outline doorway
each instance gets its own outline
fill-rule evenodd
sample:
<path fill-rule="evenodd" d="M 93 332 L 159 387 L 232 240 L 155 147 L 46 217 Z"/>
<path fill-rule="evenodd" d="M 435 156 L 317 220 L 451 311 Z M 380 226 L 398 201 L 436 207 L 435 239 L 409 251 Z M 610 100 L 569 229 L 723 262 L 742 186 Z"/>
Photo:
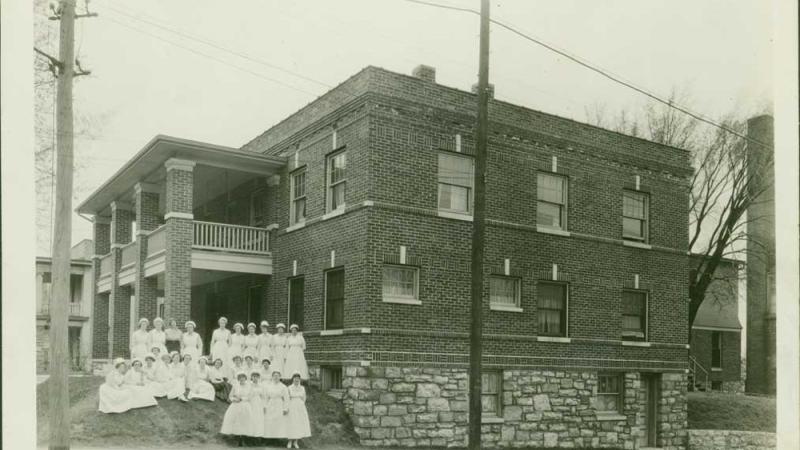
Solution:
<path fill-rule="evenodd" d="M 68 339 L 69 357 L 71 364 L 71 369 L 77 371 L 82 369 L 80 347 L 81 327 L 70 326 L 68 329 Z"/>
<path fill-rule="evenodd" d="M 660 374 L 648 373 L 641 373 L 641 391 L 643 399 L 643 415 L 644 421 L 641 434 L 639 440 L 639 447 L 655 447 L 657 442 L 657 427 L 658 417 L 657 406 L 659 401 L 660 391 Z"/>

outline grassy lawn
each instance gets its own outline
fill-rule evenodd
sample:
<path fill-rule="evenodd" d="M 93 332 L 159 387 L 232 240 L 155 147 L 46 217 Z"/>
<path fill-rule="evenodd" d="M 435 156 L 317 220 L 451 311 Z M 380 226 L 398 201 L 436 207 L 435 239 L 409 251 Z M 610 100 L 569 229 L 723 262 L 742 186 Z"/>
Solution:
<path fill-rule="evenodd" d="M 689 392 L 688 424 L 690 429 L 718 429 L 775 432 L 776 416 L 776 409 L 775 398 L 769 397 L 739 395 L 719 393 Z"/>

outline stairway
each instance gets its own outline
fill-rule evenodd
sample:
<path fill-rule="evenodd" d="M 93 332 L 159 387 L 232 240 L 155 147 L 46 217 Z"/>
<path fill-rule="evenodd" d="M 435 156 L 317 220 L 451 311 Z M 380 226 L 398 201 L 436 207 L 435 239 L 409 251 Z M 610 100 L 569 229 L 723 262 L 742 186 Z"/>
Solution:
<path fill-rule="evenodd" d="M 695 357 L 689 355 L 688 391 L 707 391 L 710 389 L 709 372 L 699 363 Z"/>

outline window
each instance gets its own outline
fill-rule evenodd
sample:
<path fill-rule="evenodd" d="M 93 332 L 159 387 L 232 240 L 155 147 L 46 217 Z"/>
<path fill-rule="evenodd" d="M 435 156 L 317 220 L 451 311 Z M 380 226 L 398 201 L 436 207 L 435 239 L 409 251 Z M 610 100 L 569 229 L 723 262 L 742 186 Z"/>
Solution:
<path fill-rule="evenodd" d="M 721 391 L 722 389 L 722 382 L 720 381 L 711 381 L 711 389 L 715 391 Z"/>
<path fill-rule="evenodd" d="M 628 340 L 646 340 L 647 313 L 647 293 L 638 291 L 623 291 L 622 302 L 622 338 Z"/>
<path fill-rule="evenodd" d="M 469 214 L 472 209 L 472 195 L 474 171 L 474 160 L 470 157 L 447 153 L 439 153 L 438 160 L 438 209 L 446 211 Z"/>
<path fill-rule="evenodd" d="M 305 186 L 306 174 L 305 170 L 300 170 L 291 175 L 291 186 L 290 225 L 304 222 L 306 217 L 306 193 Z"/>
<path fill-rule="evenodd" d="M 489 278 L 490 294 L 490 304 L 493 305 L 516 307 L 520 307 L 520 279 L 506 276 L 493 276 Z"/>
<path fill-rule="evenodd" d="M 343 328 L 344 301 L 344 269 L 337 269 L 326 272 L 325 278 L 326 282 L 325 289 L 326 302 L 325 329 L 339 329 Z"/>
<path fill-rule="evenodd" d="M 345 203 L 346 189 L 346 153 L 341 151 L 327 157 L 327 212 L 334 211 L 344 207 Z"/>
<path fill-rule="evenodd" d="M 563 176 L 542 172 L 537 173 L 537 225 L 561 229 L 567 229 L 567 178 Z"/>
<path fill-rule="evenodd" d="M 597 393 L 595 405 L 595 409 L 599 412 L 606 412 L 619 413 L 622 409 L 622 377 L 618 374 L 599 373 L 598 378 Z"/>
<path fill-rule="evenodd" d="M 418 300 L 418 268 L 411 266 L 383 265 L 383 299 L 389 299 Z"/>
<path fill-rule="evenodd" d="M 261 227 L 266 225 L 266 200 L 267 192 L 263 189 L 259 189 L 251 194 L 250 201 L 250 226 Z"/>
<path fill-rule="evenodd" d="M 82 299 L 83 279 L 83 275 L 71 274 L 70 279 L 70 298 L 71 303 L 81 303 Z"/>
<path fill-rule="evenodd" d="M 711 338 L 712 341 L 711 346 L 711 368 L 722 368 L 722 333 L 718 331 L 712 331 Z"/>
<path fill-rule="evenodd" d="M 321 389 L 323 392 L 335 389 L 342 389 L 342 366 L 321 366 L 320 371 Z"/>
<path fill-rule="evenodd" d="M 290 324 L 297 324 L 301 330 L 304 329 L 303 321 L 304 315 L 304 277 L 297 277 L 289 280 L 289 320 Z"/>
<path fill-rule="evenodd" d="M 537 302 L 538 334 L 548 336 L 567 336 L 567 285 L 562 283 L 543 282 L 539 282 L 537 286 Z"/>
<path fill-rule="evenodd" d="M 623 196 L 623 238 L 625 239 L 646 242 L 648 238 L 648 196 L 644 193 L 625 190 Z"/>
<path fill-rule="evenodd" d="M 482 372 L 481 391 L 481 395 L 482 413 L 490 416 L 494 416 L 498 417 L 502 415 L 502 372 L 497 371 Z"/>

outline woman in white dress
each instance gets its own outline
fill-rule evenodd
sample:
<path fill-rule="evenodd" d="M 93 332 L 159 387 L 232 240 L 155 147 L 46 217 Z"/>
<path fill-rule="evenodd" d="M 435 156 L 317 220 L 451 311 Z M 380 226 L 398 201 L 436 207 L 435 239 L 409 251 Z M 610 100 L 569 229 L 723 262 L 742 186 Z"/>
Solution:
<path fill-rule="evenodd" d="M 154 328 L 148 332 L 148 348 L 152 351 L 153 347 L 158 347 L 160 353 L 162 354 L 167 352 L 166 345 L 166 334 L 164 330 L 164 321 L 159 317 L 153 318 L 153 324 Z M 159 355 L 155 355 L 156 357 Z"/>
<path fill-rule="evenodd" d="M 229 397 L 231 386 L 228 382 L 228 377 L 222 358 L 217 358 L 214 362 L 213 366 L 209 368 L 209 381 L 215 389 L 215 396 L 222 401 L 227 402 L 229 401 Z"/>
<path fill-rule="evenodd" d="M 131 408 L 131 400 L 133 393 L 124 386 L 125 373 L 127 368 L 124 359 L 118 358 L 114 360 L 114 366 L 106 376 L 104 384 L 99 387 L 99 411 L 103 413 L 121 413 L 127 411 Z"/>
<path fill-rule="evenodd" d="M 262 366 L 259 371 L 261 380 L 264 380 L 262 384 L 265 384 L 271 382 L 273 369 L 270 366 L 270 359 L 264 358 L 262 361 Z"/>
<path fill-rule="evenodd" d="M 249 323 L 247 326 L 248 333 L 244 339 L 244 344 L 243 357 L 250 356 L 255 360 L 257 359 L 258 351 L 259 337 L 256 333 L 256 325 L 253 323 Z"/>
<path fill-rule="evenodd" d="M 251 391 L 250 404 L 251 410 L 250 414 L 251 420 L 251 431 L 248 435 L 252 437 L 261 438 L 264 432 L 264 416 L 265 412 L 264 399 L 264 385 L 260 381 L 260 374 L 257 372 L 253 372 L 250 377 L 251 381 Z"/>
<path fill-rule="evenodd" d="M 176 320 L 171 318 L 170 318 L 168 322 L 168 327 L 165 331 L 166 341 L 166 349 L 170 354 L 174 351 L 181 352 L 181 346 L 182 332 L 178 329 Z"/>
<path fill-rule="evenodd" d="M 157 402 L 153 396 L 147 384 L 146 376 L 143 370 L 143 364 L 140 359 L 136 358 L 131 361 L 131 368 L 125 375 L 124 382 L 124 386 L 132 392 L 129 406 L 132 408 L 140 408 L 152 406 L 156 406 Z"/>
<path fill-rule="evenodd" d="M 285 326 L 282 322 L 276 325 L 277 333 L 272 336 L 272 353 L 271 366 L 275 372 L 283 372 L 285 363 L 286 353 L 286 341 Z"/>
<path fill-rule="evenodd" d="M 130 351 L 132 360 L 133 358 L 143 359 L 149 351 L 149 335 L 147 328 L 149 324 L 149 320 L 145 318 L 141 318 L 138 323 L 138 328 L 131 336 Z"/>
<path fill-rule="evenodd" d="M 244 337 L 245 337 L 242 333 L 243 327 L 241 323 L 237 323 L 233 325 L 234 332 L 230 338 L 230 345 L 228 353 L 228 357 L 232 360 L 236 355 L 243 357 L 244 343 Z"/>
<path fill-rule="evenodd" d="M 287 387 L 280 381 L 280 372 L 274 371 L 270 382 L 266 383 L 264 387 L 265 401 L 264 432 L 263 437 L 270 439 L 277 438 L 279 439 L 286 438 L 286 417 L 288 413 L 288 402 L 289 400 Z"/>
<path fill-rule="evenodd" d="M 245 362 L 243 370 L 248 376 L 248 380 L 252 374 L 252 373 L 256 372 L 260 372 L 260 368 L 254 362 L 253 357 L 247 355 L 244 359 Z"/>
<path fill-rule="evenodd" d="M 265 320 L 260 323 L 261 333 L 257 336 L 259 337 L 258 346 L 258 356 L 257 361 L 261 361 L 266 358 L 271 361 L 273 357 L 271 350 L 271 341 L 272 335 L 268 331 L 269 323 Z M 262 383 L 268 382 L 268 379 L 262 379 Z"/>
<path fill-rule="evenodd" d="M 194 331 L 196 324 L 191 320 L 186 322 L 185 327 L 186 331 L 182 337 L 182 354 L 191 356 L 193 360 L 197 360 L 202 354 L 202 340 L 199 334 Z"/>
<path fill-rule="evenodd" d="M 167 387 L 167 399 L 178 399 L 185 402 L 188 401 L 185 396 L 185 367 L 181 362 L 181 356 L 177 352 L 173 352 L 171 358 L 171 362 L 169 366 L 169 372 L 170 376 Z"/>
<path fill-rule="evenodd" d="M 285 364 L 283 368 L 285 374 L 292 374 L 299 373 L 303 380 L 308 380 L 308 368 L 304 353 L 306 345 L 302 333 L 299 333 L 299 326 L 293 323 L 290 327 L 291 334 L 286 339 L 286 348 L 287 348 Z"/>
<path fill-rule="evenodd" d="M 143 369 L 146 380 L 146 384 L 152 396 L 158 398 L 166 396 L 166 386 L 157 380 L 158 372 L 160 364 L 156 364 L 156 357 L 149 353 L 145 358 L 145 365 Z"/>
<path fill-rule="evenodd" d="M 187 386 L 189 390 L 188 399 L 198 399 L 210 401 L 214 401 L 215 393 L 215 389 L 209 381 L 209 372 L 206 357 L 202 356 L 198 360 L 197 364 L 191 367 L 187 367 Z"/>
<path fill-rule="evenodd" d="M 168 354 L 161 354 L 161 361 L 156 361 L 154 365 L 155 369 L 154 374 L 155 382 L 160 384 L 164 390 L 164 396 L 168 396 L 171 385 L 172 375 L 170 370 L 171 356 Z"/>
<path fill-rule="evenodd" d="M 212 334 L 210 348 L 210 353 L 212 360 L 222 359 L 224 363 L 229 361 L 228 350 L 229 352 L 231 332 L 227 328 L 227 318 L 221 316 L 218 320 L 219 328 L 214 330 Z"/>
<path fill-rule="evenodd" d="M 301 383 L 301 373 L 294 373 L 292 376 L 292 384 L 288 387 L 289 401 L 286 432 L 288 440 L 287 448 L 294 446 L 294 448 L 299 448 L 298 440 L 311 436 L 310 423 L 305 403 L 306 401 L 306 394 L 305 389 Z"/>
<path fill-rule="evenodd" d="M 225 413 L 220 431 L 221 434 L 237 436 L 239 446 L 243 446 L 243 438 L 249 434 L 252 428 L 251 419 L 251 405 L 249 401 L 251 394 L 251 387 L 247 380 L 247 375 L 243 372 L 236 373 L 236 380 L 230 394 L 230 405 Z"/>

